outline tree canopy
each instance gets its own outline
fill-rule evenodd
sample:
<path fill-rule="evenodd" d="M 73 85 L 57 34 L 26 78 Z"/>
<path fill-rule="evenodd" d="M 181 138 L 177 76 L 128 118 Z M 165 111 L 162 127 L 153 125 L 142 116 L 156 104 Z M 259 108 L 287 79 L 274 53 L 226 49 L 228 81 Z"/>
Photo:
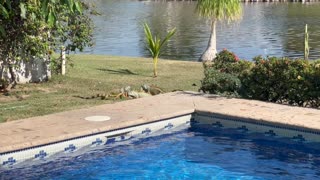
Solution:
<path fill-rule="evenodd" d="M 198 0 L 197 6 L 196 9 L 200 16 L 210 18 L 217 20 L 229 20 L 227 21 L 237 20 L 241 18 L 242 16 L 242 11 L 241 4 L 239 0 Z"/>
<path fill-rule="evenodd" d="M 0 0 L 0 13 L 1 19 L 9 19 L 16 15 L 15 11 L 19 8 L 20 16 L 25 19 L 27 18 L 27 13 L 31 13 L 33 18 L 38 18 L 36 12 L 28 11 L 27 6 L 31 4 L 35 6 L 34 8 L 37 9 L 37 8 L 41 8 L 39 12 L 41 16 L 39 17 L 46 19 L 47 23 L 52 26 L 57 18 L 58 16 L 59 10 L 59 6 L 66 6 L 68 7 L 67 11 L 74 13 L 76 12 L 81 13 L 82 9 L 81 2 L 76 0 L 30 0 L 32 1 L 24 0 L 13 1 L 7 0 Z M 5 35 L 5 29 L 3 24 L 0 24 L 0 35 Z"/>
<path fill-rule="evenodd" d="M 12 69 L 11 68 L 21 60 L 27 61 L 33 58 L 44 58 L 51 54 L 54 51 L 62 46 L 65 46 L 67 51 L 83 50 L 85 46 L 89 46 L 92 45 L 93 24 L 89 14 L 90 12 L 90 5 L 79 0 L 17 0 L 13 1 L 9 0 L 0 0 L 0 64 L 8 66 L 11 76 L 11 81 L 15 81 L 14 74 L 11 73 Z"/>

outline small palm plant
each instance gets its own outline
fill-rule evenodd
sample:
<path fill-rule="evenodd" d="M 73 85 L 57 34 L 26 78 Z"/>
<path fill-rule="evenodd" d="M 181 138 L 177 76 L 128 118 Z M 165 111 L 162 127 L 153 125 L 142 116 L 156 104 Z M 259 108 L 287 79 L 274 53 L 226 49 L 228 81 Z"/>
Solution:
<path fill-rule="evenodd" d="M 157 77 L 158 74 L 157 71 L 158 58 L 160 55 L 161 50 L 164 44 L 175 34 L 176 30 L 175 28 L 168 32 L 164 39 L 162 40 L 157 36 L 153 36 L 149 27 L 147 23 L 144 23 L 144 30 L 146 38 L 147 46 L 148 49 L 153 59 L 154 71 L 154 77 Z"/>

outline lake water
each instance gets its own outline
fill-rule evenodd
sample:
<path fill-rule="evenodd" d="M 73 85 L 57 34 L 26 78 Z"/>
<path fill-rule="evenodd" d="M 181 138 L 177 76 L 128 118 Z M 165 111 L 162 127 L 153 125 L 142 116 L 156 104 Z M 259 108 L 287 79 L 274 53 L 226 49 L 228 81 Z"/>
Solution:
<path fill-rule="evenodd" d="M 207 21 L 198 17 L 195 11 L 196 2 L 185 2 L 173 1 L 169 2 L 161 1 L 152 2 L 128 0 L 95 0 L 96 4 L 99 10 L 102 15 L 94 18 L 96 26 L 95 39 L 95 47 L 86 50 L 86 53 L 93 54 L 101 54 L 125 56 L 139 56 L 148 57 L 149 55 L 144 42 L 144 34 L 142 26 L 142 22 L 147 22 L 153 31 L 161 35 L 176 26 L 177 32 L 165 48 L 161 57 L 169 59 L 197 60 L 206 47 L 208 40 L 210 27 Z M 236 53 L 240 58 L 247 59 L 251 59 L 257 55 L 270 56 L 286 56 L 296 58 L 303 57 L 304 47 L 304 28 L 305 24 L 309 24 L 310 48 L 310 59 L 320 58 L 320 3 L 305 4 L 297 3 L 249 3 L 243 5 L 244 14 L 241 21 L 234 23 L 219 23 L 217 29 L 217 42 L 218 50 L 226 48 Z"/>

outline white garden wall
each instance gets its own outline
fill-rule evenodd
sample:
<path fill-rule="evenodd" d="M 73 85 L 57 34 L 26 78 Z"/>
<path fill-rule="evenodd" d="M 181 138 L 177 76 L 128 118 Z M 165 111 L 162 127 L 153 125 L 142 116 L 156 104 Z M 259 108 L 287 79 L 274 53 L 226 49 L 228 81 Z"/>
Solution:
<path fill-rule="evenodd" d="M 34 82 L 32 83 L 42 82 L 47 80 L 50 79 L 51 75 L 50 64 L 49 60 L 41 59 L 33 59 L 35 60 L 25 61 L 21 61 L 15 69 L 15 71 L 17 78 L 17 83 L 21 84 Z M 10 79 L 10 74 L 7 65 L 0 62 L 0 78 Z"/>

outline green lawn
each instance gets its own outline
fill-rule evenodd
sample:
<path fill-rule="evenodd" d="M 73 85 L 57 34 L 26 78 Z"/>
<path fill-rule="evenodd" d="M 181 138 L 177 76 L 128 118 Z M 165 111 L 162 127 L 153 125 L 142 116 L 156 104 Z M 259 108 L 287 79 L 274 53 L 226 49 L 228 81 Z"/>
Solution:
<path fill-rule="evenodd" d="M 112 100 L 102 100 L 97 98 L 93 99 L 84 99 L 79 97 L 87 97 L 95 95 L 99 93 L 107 93 L 111 91 L 117 90 L 124 86 L 130 85 L 133 89 L 139 89 L 142 84 L 153 84 L 159 86 L 167 92 L 175 90 L 188 90 L 197 91 L 200 85 L 200 81 L 203 76 L 203 69 L 201 63 L 193 62 L 160 60 L 158 68 L 159 73 L 159 77 L 153 79 L 152 64 L 152 60 L 145 58 L 120 57 L 110 56 L 85 55 L 73 55 L 71 57 L 74 64 L 73 68 L 69 67 L 66 76 L 54 76 L 49 82 L 38 84 L 19 85 L 11 92 L 9 96 L 0 95 L 0 122 L 8 121 L 58 112 L 93 106 L 106 103 L 112 103 Z M 198 86 L 193 86 L 194 83 Z"/>

